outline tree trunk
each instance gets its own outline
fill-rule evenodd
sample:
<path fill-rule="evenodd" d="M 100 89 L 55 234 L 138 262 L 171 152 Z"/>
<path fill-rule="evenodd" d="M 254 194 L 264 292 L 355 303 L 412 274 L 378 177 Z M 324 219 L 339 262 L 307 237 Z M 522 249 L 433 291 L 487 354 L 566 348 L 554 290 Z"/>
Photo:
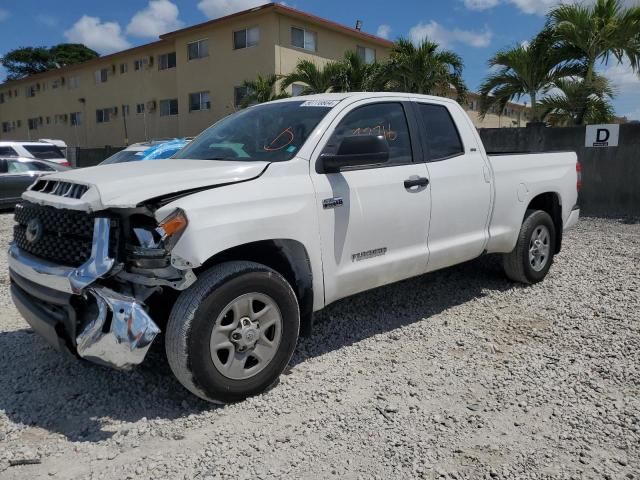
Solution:
<path fill-rule="evenodd" d="M 537 109 L 537 101 L 536 97 L 537 93 L 536 91 L 533 91 L 529 94 L 531 99 L 532 123 L 538 122 L 541 120 L 538 118 Z"/>
<path fill-rule="evenodd" d="M 583 87 L 586 99 L 588 97 L 587 93 L 590 91 L 594 73 L 594 68 L 595 62 L 589 59 L 587 67 L 587 71 L 584 78 L 582 87 Z M 575 124 L 578 126 L 584 125 L 584 121 L 587 111 L 587 102 L 585 101 L 580 109 L 579 108 L 578 114 L 575 120 Z"/>

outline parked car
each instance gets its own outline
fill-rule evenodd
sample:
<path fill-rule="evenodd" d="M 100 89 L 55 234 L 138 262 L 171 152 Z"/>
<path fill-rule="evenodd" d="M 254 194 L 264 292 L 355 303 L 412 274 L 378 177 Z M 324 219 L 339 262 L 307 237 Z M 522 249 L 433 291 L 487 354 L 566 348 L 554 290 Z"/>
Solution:
<path fill-rule="evenodd" d="M 62 150 L 56 145 L 49 143 L 40 141 L 36 142 L 8 141 L 0 141 L 0 157 L 6 158 L 9 157 L 18 157 L 27 158 L 50 161 L 65 166 L 70 166 Z"/>
<path fill-rule="evenodd" d="M 185 139 L 174 139 L 161 141 L 143 142 L 134 144 L 104 160 L 100 165 L 104 165 L 118 163 L 124 163 L 134 161 L 146 160 L 163 159 L 169 158 L 185 146 L 189 140 Z"/>
<path fill-rule="evenodd" d="M 68 168 L 60 164 L 43 160 L 38 160 L 27 158 L 12 157 L 14 158 L 0 158 L 0 208 L 13 208 L 20 199 L 23 192 L 36 180 L 45 174 L 68 170 Z"/>
<path fill-rule="evenodd" d="M 118 368 L 129 368 L 142 362 L 156 335 L 163 329 L 168 364 L 180 382 L 195 395 L 213 402 L 236 401 L 261 392 L 274 384 L 292 356 L 300 333 L 309 334 L 315 313 L 336 300 L 373 288 L 461 263 L 488 253 L 502 255 L 506 277 L 525 284 L 543 281 L 562 245 L 563 231 L 578 223 L 579 166 L 575 152 L 488 155 L 471 120 L 456 102 L 444 98 L 398 93 L 353 93 L 298 97 L 254 106 L 226 117 L 202 133 L 172 159 L 123 165 L 108 165 L 56 174 L 29 187 L 16 211 L 16 234 L 8 253 L 12 295 L 17 308 L 35 331 L 61 350 L 70 350 L 82 358 Z M 56 183 L 77 188 L 69 195 L 59 195 Z"/>

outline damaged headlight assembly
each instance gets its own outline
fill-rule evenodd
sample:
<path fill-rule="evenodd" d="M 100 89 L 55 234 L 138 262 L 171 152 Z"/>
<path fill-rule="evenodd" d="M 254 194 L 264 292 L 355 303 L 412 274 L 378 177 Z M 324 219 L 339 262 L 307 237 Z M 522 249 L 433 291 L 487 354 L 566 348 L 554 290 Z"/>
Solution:
<path fill-rule="evenodd" d="M 127 250 L 127 257 L 128 271 L 124 271 L 119 274 L 120 278 L 139 284 L 147 286 L 169 286 L 178 290 L 183 290 L 195 281 L 195 276 L 186 263 L 172 256 L 171 252 L 188 226 L 188 219 L 185 212 L 178 208 L 171 213 L 160 222 L 157 227 L 145 226 L 137 226 L 132 229 L 138 245 L 128 245 Z"/>

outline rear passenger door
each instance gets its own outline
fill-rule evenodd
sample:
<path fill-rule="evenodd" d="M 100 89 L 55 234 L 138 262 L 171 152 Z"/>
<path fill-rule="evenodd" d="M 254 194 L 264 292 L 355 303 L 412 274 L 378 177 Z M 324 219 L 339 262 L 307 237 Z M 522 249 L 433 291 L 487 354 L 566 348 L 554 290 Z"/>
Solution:
<path fill-rule="evenodd" d="M 488 240 L 488 225 L 491 203 L 491 173 L 479 148 L 475 137 L 472 133 L 473 126 L 462 110 L 457 108 L 450 108 L 444 103 L 418 101 L 414 104 L 420 124 L 420 131 L 428 167 L 431 190 L 431 215 L 429 235 L 429 248 L 430 254 L 428 270 L 432 271 L 472 259 L 482 254 Z"/>
<path fill-rule="evenodd" d="M 314 153 L 311 165 L 311 176 L 315 188 L 321 240 L 326 303 L 385 284 L 422 273 L 426 270 L 428 259 L 427 241 L 430 203 L 426 165 L 422 161 L 420 142 L 413 126 L 416 119 L 405 114 L 412 109 L 410 101 L 384 99 L 361 101 L 344 109 L 333 121 Z M 338 173 L 323 173 L 318 159 L 322 153 L 335 154 L 344 137 L 359 135 L 385 136 L 389 147 L 389 160 L 385 164 L 347 168 Z"/>

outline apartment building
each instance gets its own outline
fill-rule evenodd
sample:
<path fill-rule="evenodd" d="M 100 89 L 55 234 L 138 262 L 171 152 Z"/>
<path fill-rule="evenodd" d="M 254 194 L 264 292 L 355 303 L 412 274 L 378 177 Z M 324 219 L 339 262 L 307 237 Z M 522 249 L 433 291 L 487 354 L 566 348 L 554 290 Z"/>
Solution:
<path fill-rule="evenodd" d="M 279 4 L 272 3 L 162 35 L 158 41 L 92 60 L 0 85 L 0 139 L 27 139 L 50 138 L 61 139 L 73 146 L 94 147 L 109 145 L 119 146 L 147 139 L 192 136 L 199 133 L 217 120 L 237 110 L 246 92 L 242 87 L 243 80 L 254 80 L 257 75 L 282 75 L 292 72 L 300 59 L 308 59 L 320 64 L 342 58 L 346 50 L 356 51 L 367 61 L 381 61 L 387 58 L 392 42 Z M 512 121 L 489 115 L 483 120 L 473 118 L 478 126 L 515 126 Z M 303 86 L 294 84 L 289 93 L 296 95 Z M 473 112 L 474 99 L 467 107 Z"/>

